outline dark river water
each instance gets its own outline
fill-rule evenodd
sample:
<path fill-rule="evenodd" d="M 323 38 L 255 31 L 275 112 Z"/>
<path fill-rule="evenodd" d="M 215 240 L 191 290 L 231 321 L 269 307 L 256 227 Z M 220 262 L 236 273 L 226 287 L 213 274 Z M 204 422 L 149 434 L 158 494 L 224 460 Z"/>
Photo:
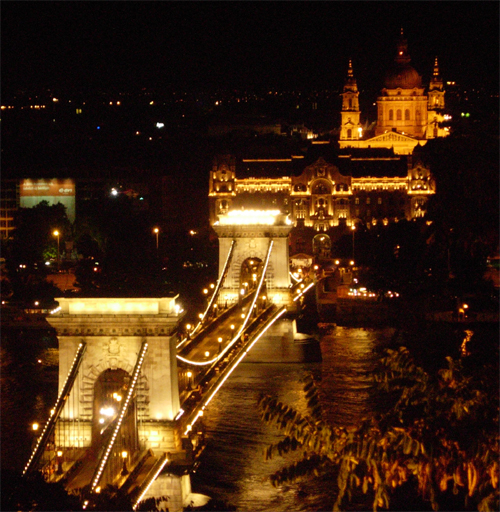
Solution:
<path fill-rule="evenodd" d="M 303 390 L 303 378 L 311 372 L 319 382 L 320 395 L 324 413 L 331 422 L 345 426 L 353 425 L 370 409 L 369 394 L 369 372 L 373 367 L 375 359 L 374 349 L 377 344 L 386 341 L 393 333 L 392 329 L 380 330 L 335 327 L 331 334 L 321 337 L 322 362 L 266 362 L 276 355 L 276 348 L 263 338 L 254 348 L 257 353 L 249 358 L 250 362 L 240 364 L 211 403 L 203 421 L 207 430 L 208 444 L 201 458 L 201 465 L 192 477 L 193 490 L 216 498 L 240 511 L 291 511 L 333 510 L 332 482 L 319 479 L 305 483 L 295 483 L 274 488 L 268 477 L 284 465 L 285 459 L 279 457 L 266 462 L 263 452 L 269 444 L 280 440 L 282 436 L 275 428 L 262 423 L 257 408 L 257 394 L 266 393 L 292 406 L 304 414 L 307 410 Z M 290 350 L 289 346 L 285 361 L 300 360 L 300 347 Z"/>
<path fill-rule="evenodd" d="M 344 328 L 332 326 L 329 334 L 323 335 L 320 341 L 322 361 L 308 362 L 308 346 L 298 343 L 263 338 L 253 348 L 245 362 L 239 365 L 210 404 L 203 418 L 206 431 L 207 446 L 200 459 L 201 464 L 192 476 L 192 492 L 206 494 L 239 511 L 308 511 L 331 510 L 333 502 L 332 482 L 317 479 L 303 483 L 296 483 L 273 488 L 268 477 L 286 462 L 281 457 L 266 462 L 262 453 L 268 445 L 281 439 L 279 431 L 261 422 L 257 406 L 257 394 L 266 393 L 306 413 L 306 403 L 303 391 L 303 378 L 311 372 L 319 383 L 321 402 L 325 416 L 332 423 L 345 426 L 355 425 L 371 407 L 369 395 L 369 372 L 373 368 L 376 357 L 375 349 L 389 340 L 395 334 L 393 329 Z M 29 456 L 33 435 L 30 425 L 54 404 L 57 393 L 57 365 L 58 359 L 57 340 L 45 333 L 25 333 L 21 336 L 4 329 L 2 333 L 1 356 L 2 427 L 1 460 L 3 470 L 21 471 Z"/>

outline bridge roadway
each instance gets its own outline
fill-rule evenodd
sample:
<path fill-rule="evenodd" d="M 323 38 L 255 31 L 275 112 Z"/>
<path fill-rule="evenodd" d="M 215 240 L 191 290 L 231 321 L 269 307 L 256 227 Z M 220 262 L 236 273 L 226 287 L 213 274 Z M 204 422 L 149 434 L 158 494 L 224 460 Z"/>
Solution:
<path fill-rule="evenodd" d="M 183 436 L 189 435 L 192 427 L 224 382 L 254 344 L 276 320 L 286 312 L 286 308 L 270 304 L 253 314 L 246 325 L 242 324 L 245 307 L 235 307 L 231 314 L 218 322 L 217 328 L 205 336 L 202 331 L 198 342 L 182 351 L 183 355 L 182 361 L 191 360 L 191 364 L 187 363 L 185 368 L 192 372 L 192 378 L 181 392 L 181 413 L 183 417 L 179 416 Z M 224 341 L 219 343 L 219 337 Z"/>

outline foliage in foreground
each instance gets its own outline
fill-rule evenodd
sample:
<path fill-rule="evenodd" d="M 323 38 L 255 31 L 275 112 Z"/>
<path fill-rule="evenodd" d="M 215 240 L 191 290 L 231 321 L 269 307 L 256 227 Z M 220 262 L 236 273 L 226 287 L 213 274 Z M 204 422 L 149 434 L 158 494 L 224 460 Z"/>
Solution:
<path fill-rule="evenodd" d="M 374 414 L 364 420 L 358 427 L 351 429 L 332 426 L 322 419 L 317 387 L 310 376 L 304 387 L 310 413 L 305 417 L 292 408 L 268 396 L 259 396 L 259 402 L 262 418 L 266 423 L 276 425 L 285 435 L 284 439 L 266 450 L 266 458 L 301 450 L 303 458 L 271 476 L 273 485 L 293 481 L 303 476 L 327 472 L 337 475 L 338 494 L 333 510 L 340 510 L 354 494 L 364 492 L 373 502 L 373 510 L 390 507 L 396 491 L 408 492 L 408 485 L 436 510 L 449 507 L 452 502 L 455 509 L 487 511 L 499 509 L 499 458 L 498 401 L 487 392 L 479 379 L 472 377 L 464 368 L 462 361 L 447 357 L 447 367 L 432 375 L 416 365 L 407 348 L 401 347 L 397 350 L 388 350 L 380 362 L 380 367 L 374 375 L 376 391 L 390 404 L 383 413 Z"/>

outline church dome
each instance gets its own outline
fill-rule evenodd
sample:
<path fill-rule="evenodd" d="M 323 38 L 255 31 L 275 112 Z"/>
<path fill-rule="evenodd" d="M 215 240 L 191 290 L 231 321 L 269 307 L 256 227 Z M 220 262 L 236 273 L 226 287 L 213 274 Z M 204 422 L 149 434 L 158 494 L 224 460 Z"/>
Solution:
<path fill-rule="evenodd" d="M 397 64 L 390 70 L 388 72 L 385 77 L 385 88 L 390 89 L 395 89 L 399 88 L 404 89 L 411 89 L 422 86 L 422 78 L 416 70 L 412 66 L 407 63 L 402 64 Z"/>

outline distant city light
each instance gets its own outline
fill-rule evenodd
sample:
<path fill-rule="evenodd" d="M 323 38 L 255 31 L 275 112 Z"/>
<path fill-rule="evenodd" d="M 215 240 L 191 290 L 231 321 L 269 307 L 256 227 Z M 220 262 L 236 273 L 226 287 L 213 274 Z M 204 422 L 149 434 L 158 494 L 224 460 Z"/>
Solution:
<path fill-rule="evenodd" d="M 118 195 L 118 191 L 114 188 L 111 189 L 111 194 L 112 196 L 116 196 Z"/>
<path fill-rule="evenodd" d="M 156 127 L 160 129 L 161 128 L 163 128 L 165 126 L 164 123 L 160 122 L 157 122 L 156 125 Z"/>

